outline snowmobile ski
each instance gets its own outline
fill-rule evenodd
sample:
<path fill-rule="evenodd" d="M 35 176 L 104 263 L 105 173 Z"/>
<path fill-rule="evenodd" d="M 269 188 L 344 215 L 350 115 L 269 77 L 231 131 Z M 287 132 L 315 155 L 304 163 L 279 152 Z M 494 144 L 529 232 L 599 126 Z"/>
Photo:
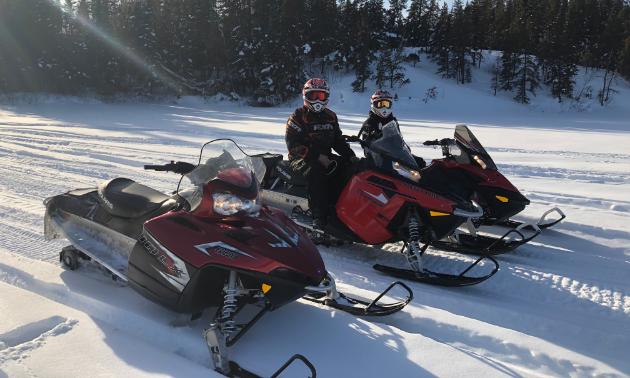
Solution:
<path fill-rule="evenodd" d="M 413 298 L 413 292 L 407 285 L 400 281 L 397 281 L 392 284 L 371 302 L 364 301 L 352 298 L 342 293 L 338 293 L 339 298 L 335 299 L 320 292 L 312 292 L 303 297 L 304 299 L 321 304 L 358 316 L 384 316 L 393 314 L 403 309 Z M 379 300 L 397 285 L 402 287 L 407 290 L 408 294 L 406 300 L 391 304 L 378 304 Z M 345 305 L 340 303 L 341 299 L 347 301 L 351 305 Z"/>
<path fill-rule="evenodd" d="M 289 359 L 280 369 L 273 374 L 270 378 L 276 378 L 289 366 L 295 361 L 297 360 L 301 361 L 310 369 L 312 376 L 308 378 L 316 378 L 316 370 L 310 361 L 300 354 L 296 354 Z M 248 371 L 239 366 L 236 362 L 230 360 L 230 368 L 231 372 L 227 377 L 234 378 L 264 378 L 256 374 Z"/>
<path fill-rule="evenodd" d="M 566 215 L 557 207 L 555 207 L 545 212 L 537 222 L 536 225 L 539 229 L 547 229 L 557 224 L 566 218 Z M 521 222 L 512 220 L 508 220 L 500 222 L 494 224 L 505 227 L 516 228 L 521 226 L 525 223 Z M 554 212 L 559 213 L 560 218 L 554 221 L 547 223 L 543 223 L 548 215 Z M 528 224 L 523 228 L 529 230 L 534 230 L 533 224 Z"/>
<path fill-rule="evenodd" d="M 527 243 L 542 233 L 538 225 L 530 224 L 521 224 L 516 228 L 508 231 L 500 239 L 476 234 L 474 235 L 457 232 L 447 238 L 437 241 L 431 242 L 431 246 L 442 250 L 467 254 L 488 256 L 489 255 L 498 255 L 510 252 L 522 245 Z M 526 238 L 520 230 L 530 228 L 535 231 L 535 234 Z M 511 240 L 510 237 L 514 234 L 518 236 L 521 240 Z"/>
<path fill-rule="evenodd" d="M 411 281 L 429 284 L 438 286 L 457 287 L 470 286 L 478 284 L 488 279 L 498 272 L 499 268 L 498 262 L 490 256 L 482 256 L 461 273 L 457 275 L 438 273 L 425 269 L 421 273 L 414 270 L 397 268 L 379 264 L 375 264 L 373 268 L 378 271 L 392 276 Z M 464 275 L 484 259 L 488 259 L 496 265 L 490 274 L 480 277 L 468 277 Z"/>

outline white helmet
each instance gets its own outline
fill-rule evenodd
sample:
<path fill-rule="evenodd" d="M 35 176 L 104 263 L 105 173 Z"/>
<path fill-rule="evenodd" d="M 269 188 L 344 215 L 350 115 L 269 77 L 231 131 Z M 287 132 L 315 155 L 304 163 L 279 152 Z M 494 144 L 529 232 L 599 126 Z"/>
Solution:
<path fill-rule="evenodd" d="M 373 113 L 383 118 L 387 118 L 392 113 L 392 109 L 393 103 L 391 94 L 387 91 L 383 90 L 379 90 L 373 94 L 371 98 L 371 109 Z"/>

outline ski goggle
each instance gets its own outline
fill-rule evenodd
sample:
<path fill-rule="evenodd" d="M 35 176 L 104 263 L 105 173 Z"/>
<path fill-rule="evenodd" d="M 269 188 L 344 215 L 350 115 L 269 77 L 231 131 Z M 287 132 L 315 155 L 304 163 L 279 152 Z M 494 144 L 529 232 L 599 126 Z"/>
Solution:
<path fill-rule="evenodd" d="M 328 99 L 328 93 L 320 91 L 311 91 L 306 93 L 306 97 L 307 99 L 312 101 L 319 100 L 324 101 Z"/>
<path fill-rule="evenodd" d="M 389 100 L 379 100 L 373 103 L 373 104 L 376 108 L 380 108 L 385 107 L 389 109 L 391 109 L 392 105 L 392 102 Z"/>

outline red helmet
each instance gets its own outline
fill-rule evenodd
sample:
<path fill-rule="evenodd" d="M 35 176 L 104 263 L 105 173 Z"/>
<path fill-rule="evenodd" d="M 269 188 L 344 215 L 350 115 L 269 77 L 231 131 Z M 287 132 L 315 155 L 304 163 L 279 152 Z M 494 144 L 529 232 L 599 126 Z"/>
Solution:
<path fill-rule="evenodd" d="M 317 78 L 313 78 L 306 82 L 303 88 L 303 93 L 304 105 L 314 112 L 319 112 L 323 111 L 326 107 L 329 101 L 329 86 L 325 80 Z"/>
<path fill-rule="evenodd" d="M 383 118 L 387 118 L 392 113 L 391 109 L 393 105 L 392 98 L 391 94 L 387 91 L 383 90 L 379 90 L 373 94 L 371 98 L 371 108 L 372 112 L 379 116 Z"/>

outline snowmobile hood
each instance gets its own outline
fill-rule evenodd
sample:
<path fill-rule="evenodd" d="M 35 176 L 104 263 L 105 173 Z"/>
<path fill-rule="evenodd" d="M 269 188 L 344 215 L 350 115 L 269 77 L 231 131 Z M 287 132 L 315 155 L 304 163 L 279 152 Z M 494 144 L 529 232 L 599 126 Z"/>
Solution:
<path fill-rule="evenodd" d="M 183 260 L 198 268 L 208 264 L 218 264 L 267 274 L 277 268 L 289 268 L 311 277 L 324 277 L 325 267 L 319 251 L 303 231 L 280 210 L 272 208 L 264 207 L 258 214 L 238 218 L 216 219 L 198 218 L 182 211 L 168 213 L 145 223 L 145 229 L 149 232 L 163 245 Z"/>

